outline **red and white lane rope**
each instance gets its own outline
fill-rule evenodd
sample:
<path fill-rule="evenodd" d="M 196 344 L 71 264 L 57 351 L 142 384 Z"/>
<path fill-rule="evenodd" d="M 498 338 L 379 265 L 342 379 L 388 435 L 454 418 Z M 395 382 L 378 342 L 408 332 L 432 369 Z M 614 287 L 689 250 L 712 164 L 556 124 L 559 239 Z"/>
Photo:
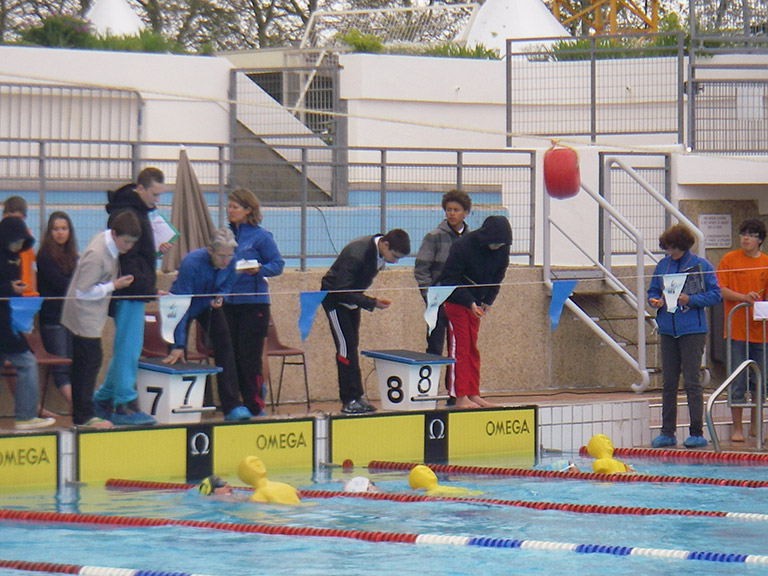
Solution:
<path fill-rule="evenodd" d="M 768 488 L 768 481 L 713 478 L 705 478 L 674 476 L 634 474 L 598 474 L 590 472 L 565 472 L 511 468 L 429 464 L 430 468 L 435 472 L 457 474 L 545 478 L 554 478 L 578 480 L 595 480 L 603 482 L 642 483 L 664 483 L 710 485 L 755 488 Z M 369 470 L 374 472 L 378 470 L 398 470 L 407 471 L 418 464 L 399 462 L 371 461 L 368 466 Z"/>
<path fill-rule="evenodd" d="M 540 510 L 551 510 L 587 514 L 630 515 L 642 516 L 661 515 L 715 517 L 754 521 L 768 521 L 768 514 L 663 508 L 636 507 L 607 505 L 576 504 L 496 499 L 460 497 L 438 497 L 419 494 L 372 492 L 352 493 L 336 491 L 314 490 L 299 490 L 300 497 L 321 499 L 342 497 L 406 503 L 415 502 L 444 501 L 477 504 L 518 507 Z M 116 479 L 109 479 L 106 483 L 106 487 L 153 490 L 188 490 L 196 486 L 192 484 L 145 481 Z M 237 490 L 247 490 L 244 488 L 233 488 Z"/>

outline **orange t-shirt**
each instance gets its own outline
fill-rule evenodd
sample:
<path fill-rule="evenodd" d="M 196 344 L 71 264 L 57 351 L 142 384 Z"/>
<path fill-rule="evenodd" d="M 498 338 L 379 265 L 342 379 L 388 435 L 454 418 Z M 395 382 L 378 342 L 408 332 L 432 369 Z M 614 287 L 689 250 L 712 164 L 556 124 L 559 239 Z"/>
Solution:
<path fill-rule="evenodd" d="M 757 258 L 748 257 L 740 249 L 729 252 L 721 259 L 716 272 L 717 279 L 720 286 L 744 294 L 752 291 L 759 292 L 763 300 L 768 299 L 768 255 L 761 252 Z M 731 324 L 731 335 L 733 340 L 746 341 L 744 310 L 740 309 L 733 316 Z M 753 320 L 750 311 L 749 341 L 759 343 L 763 341 L 763 322 Z M 741 302 L 724 299 L 724 337 L 727 337 L 727 320 L 729 312 Z"/>

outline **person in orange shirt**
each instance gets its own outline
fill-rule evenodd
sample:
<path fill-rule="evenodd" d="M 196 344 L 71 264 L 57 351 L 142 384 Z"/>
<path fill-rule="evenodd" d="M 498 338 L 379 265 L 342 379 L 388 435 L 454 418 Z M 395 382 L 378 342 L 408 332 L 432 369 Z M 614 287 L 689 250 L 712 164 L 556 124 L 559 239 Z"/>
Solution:
<path fill-rule="evenodd" d="M 765 299 L 768 292 L 768 256 L 761 251 L 761 246 L 766 236 L 766 225 L 758 219 L 746 219 L 739 228 L 740 249 L 729 252 L 720 260 L 716 273 L 724 305 L 724 315 L 726 319 L 733 308 L 740 303 L 745 302 L 751 303 Z M 753 320 L 751 310 L 739 309 L 734 313 L 731 324 L 732 347 L 731 352 L 731 371 L 748 358 L 757 361 L 762 374 L 764 390 L 766 373 L 763 361 L 763 322 Z M 743 406 L 737 406 L 746 402 L 747 376 L 743 373 L 732 385 L 731 396 L 733 425 L 731 438 L 732 442 L 744 442 L 742 424 Z M 751 418 L 750 435 L 755 436 L 755 411 L 753 407 Z M 749 384 L 750 391 L 754 392 L 755 384 L 752 380 Z M 749 313 L 749 323 L 748 328 L 744 313 Z M 724 337 L 727 337 L 727 323 L 724 327 Z M 749 379 L 753 380 L 752 372 Z"/>
<path fill-rule="evenodd" d="M 35 263 L 35 253 L 31 247 L 20 253 L 21 280 L 27 287 L 21 296 L 38 296 Z M 11 216 L 17 217 L 26 222 L 28 207 L 26 200 L 19 196 L 10 196 L 3 202 L 3 218 Z"/>

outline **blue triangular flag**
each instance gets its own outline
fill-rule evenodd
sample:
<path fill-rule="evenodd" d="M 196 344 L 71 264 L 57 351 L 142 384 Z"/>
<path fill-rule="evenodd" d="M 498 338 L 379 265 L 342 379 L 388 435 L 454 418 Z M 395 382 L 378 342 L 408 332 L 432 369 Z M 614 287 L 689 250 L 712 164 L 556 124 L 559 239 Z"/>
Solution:
<path fill-rule="evenodd" d="M 9 300 L 11 314 L 10 318 L 12 331 L 16 336 L 20 333 L 32 333 L 34 316 L 40 310 L 43 300 L 41 297 L 14 297 Z"/>
<path fill-rule="evenodd" d="M 433 286 L 428 288 L 427 295 L 427 306 L 424 313 L 424 318 L 428 325 L 428 333 L 431 334 L 437 323 L 438 313 L 440 305 L 452 294 L 456 287 L 454 286 Z"/>
<path fill-rule="evenodd" d="M 553 282 L 552 293 L 549 311 L 549 315 L 551 323 L 551 328 L 552 332 L 557 327 L 565 301 L 567 300 L 577 283 L 577 280 L 559 280 Z"/>
<path fill-rule="evenodd" d="M 327 291 L 318 291 L 316 292 L 302 292 L 299 294 L 300 300 L 300 314 L 298 324 L 302 341 L 305 341 L 309 334 L 314 320 L 317 308 L 326 296 Z"/>

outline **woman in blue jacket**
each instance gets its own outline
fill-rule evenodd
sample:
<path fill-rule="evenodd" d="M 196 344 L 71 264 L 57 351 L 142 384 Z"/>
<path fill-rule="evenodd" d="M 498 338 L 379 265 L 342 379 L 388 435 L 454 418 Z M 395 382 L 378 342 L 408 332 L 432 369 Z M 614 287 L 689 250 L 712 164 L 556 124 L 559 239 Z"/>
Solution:
<path fill-rule="evenodd" d="M 680 376 L 682 372 L 690 417 L 690 436 L 682 443 L 689 448 L 705 447 L 707 442 L 703 437 L 703 390 L 700 381 L 700 367 L 708 329 L 705 308 L 716 304 L 722 299 L 712 264 L 690 252 L 696 238 L 685 226 L 678 224 L 666 230 L 660 237 L 659 245 L 667 254 L 656 267 L 647 293 L 649 305 L 657 310 L 657 320 L 662 360 L 662 425 L 661 434 L 652 440 L 653 448 L 676 446 L 677 395 Z M 664 276 L 671 274 L 686 274 L 683 287 L 674 306 L 665 300 L 665 289 Z"/>
<path fill-rule="evenodd" d="M 230 328 L 238 375 L 238 382 L 244 405 L 255 415 L 262 413 L 264 405 L 262 390 L 262 355 L 269 324 L 270 304 L 267 278 L 280 275 L 284 267 L 284 261 L 271 233 L 259 225 L 262 219 L 259 199 L 248 189 L 237 189 L 228 195 L 227 213 L 229 222 L 238 244 L 235 254 L 237 273 L 231 296 L 227 298 L 224 308 Z"/>

